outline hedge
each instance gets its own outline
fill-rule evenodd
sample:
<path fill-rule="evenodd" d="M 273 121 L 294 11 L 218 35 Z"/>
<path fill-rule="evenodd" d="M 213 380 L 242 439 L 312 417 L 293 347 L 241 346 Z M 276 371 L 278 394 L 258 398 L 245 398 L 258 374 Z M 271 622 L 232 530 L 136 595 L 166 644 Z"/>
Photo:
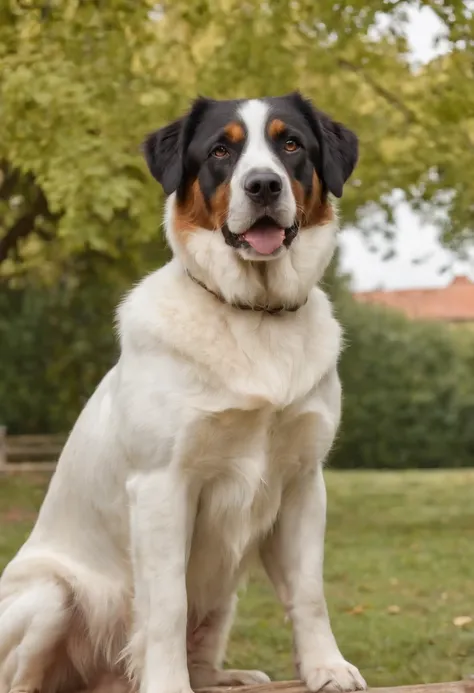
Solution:
<path fill-rule="evenodd" d="M 85 285 L 76 290 L 62 285 L 50 289 L 32 286 L 22 290 L 1 288 L 0 293 L 0 424 L 6 425 L 9 433 L 24 433 L 41 434 L 66 432 L 71 428 L 79 412 L 101 378 L 117 357 L 116 341 L 113 326 L 115 304 L 120 294 L 110 286 L 98 284 L 90 292 Z"/>
<path fill-rule="evenodd" d="M 345 329 L 345 348 L 339 363 L 344 395 L 342 424 L 329 464 L 341 468 L 380 468 L 387 469 L 474 466 L 474 330 L 408 321 L 398 314 L 356 303 L 343 291 L 336 291 L 336 311 Z M 118 357 L 113 324 L 114 307 L 125 287 L 108 285 L 97 278 L 79 285 L 67 284 L 50 289 L 34 287 L 18 290 L 0 289 L 0 424 L 6 424 L 10 433 L 51 433 L 68 431 L 86 400 L 102 376 Z"/>
<path fill-rule="evenodd" d="M 410 321 L 398 313 L 386 309 L 357 304 L 352 299 L 339 301 L 337 313 L 345 329 L 346 346 L 341 358 L 340 371 L 344 396 L 342 426 L 331 457 L 331 465 L 342 468 L 373 468 L 384 469 L 456 467 L 474 466 L 474 331 L 461 327 Z"/>

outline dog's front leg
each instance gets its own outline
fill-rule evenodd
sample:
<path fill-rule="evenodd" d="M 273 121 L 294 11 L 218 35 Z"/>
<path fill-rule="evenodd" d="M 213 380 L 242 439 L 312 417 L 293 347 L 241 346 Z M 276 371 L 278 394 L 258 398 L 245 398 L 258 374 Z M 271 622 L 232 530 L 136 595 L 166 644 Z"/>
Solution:
<path fill-rule="evenodd" d="M 186 636 L 187 618 L 186 569 L 189 553 L 197 502 L 186 482 L 176 470 L 165 469 L 133 476 L 127 485 L 130 502 L 130 521 L 134 582 L 135 629 L 129 648 L 130 671 L 139 684 L 140 693 L 189 693 L 190 687 L 187 660 Z"/>
<path fill-rule="evenodd" d="M 312 473 L 297 480 L 285 496 L 277 524 L 272 534 L 263 545 L 261 552 L 262 560 L 272 582 L 292 621 L 294 633 L 296 661 L 299 673 L 311 691 L 318 691 L 323 688 L 341 691 L 363 690 L 367 687 L 357 668 L 345 661 L 339 650 L 331 628 L 323 588 L 323 564 L 326 506 L 326 493 L 321 464 Z"/>

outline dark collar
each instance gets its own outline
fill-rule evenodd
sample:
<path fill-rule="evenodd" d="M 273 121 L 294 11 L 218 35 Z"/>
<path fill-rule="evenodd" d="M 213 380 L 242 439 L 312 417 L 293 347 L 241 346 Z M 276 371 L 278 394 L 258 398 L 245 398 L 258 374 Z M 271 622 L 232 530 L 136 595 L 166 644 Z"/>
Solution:
<path fill-rule="evenodd" d="M 301 304 L 290 306 L 275 306 L 275 307 L 263 305 L 251 305 L 243 303 L 230 303 L 220 294 L 212 290 L 186 270 L 186 274 L 192 281 L 212 295 L 223 304 L 226 304 L 235 308 L 243 310 L 262 312 L 272 315 L 278 315 L 287 312 L 295 312 L 300 308 L 307 303 L 308 298 Z"/>

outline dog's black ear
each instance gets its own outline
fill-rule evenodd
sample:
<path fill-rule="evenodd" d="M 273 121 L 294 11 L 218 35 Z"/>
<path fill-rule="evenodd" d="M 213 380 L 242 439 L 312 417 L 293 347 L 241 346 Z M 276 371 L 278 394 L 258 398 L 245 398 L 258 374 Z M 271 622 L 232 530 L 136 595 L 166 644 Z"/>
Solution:
<path fill-rule="evenodd" d="M 143 152 L 150 171 L 154 177 L 162 186 L 166 195 L 170 195 L 174 191 L 182 189 L 186 179 L 186 151 L 193 134 L 211 100 L 204 97 L 198 97 L 193 103 L 189 113 L 147 136 L 142 146 Z"/>
<path fill-rule="evenodd" d="M 338 198 L 342 197 L 344 184 L 350 176 L 356 166 L 358 158 L 358 138 L 353 132 L 340 123 L 333 120 L 326 114 L 316 109 L 308 99 L 303 98 L 297 91 L 293 96 L 319 141 L 320 149 L 320 161 L 318 162 L 323 183 L 329 191 Z"/>
<path fill-rule="evenodd" d="M 169 195 L 177 189 L 180 184 L 183 174 L 183 155 L 181 143 L 183 129 L 186 118 L 185 116 L 176 120 L 164 127 L 148 135 L 143 143 L 142 147 L 145 158 L 150 171 L 154 177 L 162 186 L 166 195 Z"/>
<path fill-rule="evenodd" d="M 325 114 L 319 113 L 319 121 L 321 133 L 322 163 L 323 180 L 331 193 L 340 198 L 343 192 L 343 186 L 353 172 L 358 160 L 358 138 L 352 131 L 340 123 L 334 121 Z"/>

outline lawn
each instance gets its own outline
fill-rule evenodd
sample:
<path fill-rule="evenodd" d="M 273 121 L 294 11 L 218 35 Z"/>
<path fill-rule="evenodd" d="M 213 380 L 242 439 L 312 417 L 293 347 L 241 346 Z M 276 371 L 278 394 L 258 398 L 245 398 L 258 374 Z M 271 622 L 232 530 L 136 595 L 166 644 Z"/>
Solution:
<path fill-rule="evenodd" d="M 329 504 L 326 562 L 326 590 L 335 633 L 345 656 L 359 666 L 371 686 L 378 686 L 459 679 L 474 672 L 474 471 L 378 473 L 370 472 L 332 472 L 327 473 Z M 239 613 L 229 648 L 229 665 L 261 669 L 278 679 L 292 677 L 290 631 L 266 581 L 257 573 L 242 596 Z M 0 569 L 27 535 L 48 481 L 39 475 L 0 479 Z M 458 617 L 470 617 L 472 621 L 461 626 Z"/>

